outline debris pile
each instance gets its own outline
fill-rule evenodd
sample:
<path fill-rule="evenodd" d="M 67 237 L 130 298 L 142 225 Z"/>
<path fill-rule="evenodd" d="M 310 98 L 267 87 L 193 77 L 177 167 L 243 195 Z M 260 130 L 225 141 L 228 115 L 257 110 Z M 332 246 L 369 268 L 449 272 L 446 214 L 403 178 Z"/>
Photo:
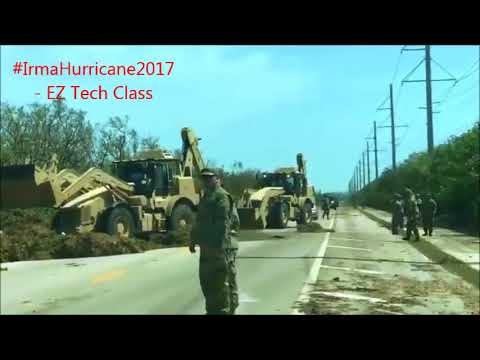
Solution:
<path fill-rule="evenodd" d="M 30 209 L 24 210 L 14 209 L 16 210 L 0 211 L 0 227 L 2 232 L 0 236 L 0 262 L 5 262 L 59 258 L 69 258 L 101 256 L 136 253 L 154 249 L 176 246 L 186 246 L 189 241 L 189 231 L 172 232 L 156 235 L 148 239 L 122 239 L 102 233 L 91 233 L 64 235 L 56 234 L 51 228 L 51 222 L 55 213 L 54 209 Z"/>

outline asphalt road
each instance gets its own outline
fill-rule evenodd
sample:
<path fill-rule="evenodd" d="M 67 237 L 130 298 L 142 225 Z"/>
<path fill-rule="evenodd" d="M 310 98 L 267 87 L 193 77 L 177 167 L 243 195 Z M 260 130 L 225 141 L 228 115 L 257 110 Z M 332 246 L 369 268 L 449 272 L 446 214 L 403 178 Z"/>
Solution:
<path fill-rule="evenodd" d="M 407 243 L 394 236 L 355 210 L 348 208 L 340 208 L 335 219 L 320 221 L 324 228 L 335 227 L 335 233 L 298 233 L 293 226 L 285 230 L 242 231 L 238 263 L 238 279 L 240 291 L 240 305 L 237 314 L 343 314 L 478 313 L 479 291 L 431 262 Z M 198 252 L 192 256 L 186 247 L 156 250 L 138 254 L 76 259 L 32 261 L 1 264 L 9 270 L 1 272 L 1 314 L 204 314 L 204 302 L 198 280 Z"/>

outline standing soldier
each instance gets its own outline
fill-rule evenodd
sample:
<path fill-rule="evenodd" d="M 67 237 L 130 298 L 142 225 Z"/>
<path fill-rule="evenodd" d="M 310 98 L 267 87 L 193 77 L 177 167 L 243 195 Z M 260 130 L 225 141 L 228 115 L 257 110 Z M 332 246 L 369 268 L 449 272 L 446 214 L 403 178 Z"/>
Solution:
<path fill-rule="evenodd" d="M 399 229 L 403 229 L 403 219 L 404 215 L 403 206 L 401 199 L 401 195 L 395 192 L 394 196 L 393 205 L 392 218 L 391 222 L 392 226 L 392 234 L 399 234 Z"/>
<path fill-rule="evenodd" d="M 416 225 L 420 225 L 420 221 L 422 221 L 422 226 L 423 224 L 423 220 L 421 214 L 422 216 L 423 211 L 422 209 L 423 203 L 421 195 L 418 193 L 416 193 L 415 196 L 417 205 L 419 212 L 419 223 Z"/>
<path fill-rule="evenodd" d="M 417 225 L 419 214 L 418 206 L 413 192 L 410 188 L 405 188 L 405 197 L 404 208 L 405 214 L 407 218 L 407 223 L 406 236 L 403 240 L 410 240 L 412 232 L 415 234 L 415 240 L 418 241 L 420 240 L 420 237 Z"/>
<path fill-rule="evenodd" d="M 202 186 L 205 192 L 198 205 L 197 218 L 191 232 L 190 252 L 195 253 L 195 245 L 200 245 L 200 257 L 199 274 L 202 291 L 205 298 L 207 315 L 214 314 L 233 315 L 239 304 L 235 262 L 238 248 L 238 243 L 232 231 L 238 229 L 239 222 L 232 198 L 220 185 L 217 174 L 212 170 L 206 168 L 201 171 Z"/>
<path fill-rule="evenodd" d="M 322 204 L 322 211 L 323 209 L 322 219 L 326 218 L 324 217 L 326 216 L 328 220 L 329 218 L 330 206 L 330 202 L 328 197 L 324 197 Z"/>
<path fill-rule="evenodd" d="M 432 197 L 430 193 L 428 193 L 423 204 L 421 214 L 422 212 L 422 219 L 424 232 L 423 236 L 432 236 L 433 231 L 434 219 L 437 209 L 437 204 Z"/>

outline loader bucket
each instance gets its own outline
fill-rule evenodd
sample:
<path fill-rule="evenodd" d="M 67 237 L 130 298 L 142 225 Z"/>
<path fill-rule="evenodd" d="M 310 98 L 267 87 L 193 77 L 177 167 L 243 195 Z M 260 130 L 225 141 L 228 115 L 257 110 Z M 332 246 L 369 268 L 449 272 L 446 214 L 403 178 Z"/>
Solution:
<path fill-rule="evenodd" d="M 34 165 L 15 165 L 9 166 L 1 167 L 0 174 L 0 208 L 4 209 L 19 208 L 44 207 L 51 207 L 56 204 L 58 195 L 52 187 L 52 183 L 45 174 L 36 169 Z"/>
<path fill-rule="evenodd" d="M 263 229 L 267 226 L 263 222 L 262 218 L 259 215 L 259 209 L 251 208 L 237 208 L 238 213 L 240 222 L 240 229 Z"/>

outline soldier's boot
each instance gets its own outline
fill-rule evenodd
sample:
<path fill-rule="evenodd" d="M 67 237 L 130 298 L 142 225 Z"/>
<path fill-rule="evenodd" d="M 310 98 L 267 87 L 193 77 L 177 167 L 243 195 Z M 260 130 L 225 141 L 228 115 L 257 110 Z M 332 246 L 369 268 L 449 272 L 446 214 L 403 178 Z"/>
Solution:
<path fill-rule="evenodd" d="M 420 240 L 420 236 L 419 232 L 417 228 L 415 228 L 414 231 L 415 237 L 415 241 L 419 241 Z"/>
<path fill-rule="evenodd" d="M 406 232 L 406 236 L 402 238 L 404 239 L 402 240 L 408 240 L 406 241 L 410 240 L 411 233 L 411 229 L 407 228 Z"/>
<path fill-rule="evenodd" d="M 424 231 L 424 232 L 422 236 L 427 236 L 428 231 L 427 227 L 423 227 Z"/>
<path fill-rule="evenodd" d="M 392 228 L 392 234 L 397 235 L 399 234 L 399 227 L 396 223 Z"/>

